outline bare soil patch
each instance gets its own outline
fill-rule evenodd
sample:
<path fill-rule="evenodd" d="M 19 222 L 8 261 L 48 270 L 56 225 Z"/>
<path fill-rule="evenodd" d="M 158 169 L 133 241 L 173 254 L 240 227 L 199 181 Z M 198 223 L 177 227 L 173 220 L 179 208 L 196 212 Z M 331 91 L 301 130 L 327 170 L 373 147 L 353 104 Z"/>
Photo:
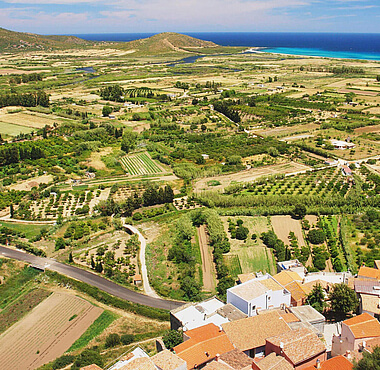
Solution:
<path fill-rule="evenodd" d="M 29 179 L 11 186 L 10 187 L 11 190 L 28 191 L 29 191 L 34 187 L 38 186 L 42 183 L 46 184 L 52 182 L 53 180 L 53 176 L 51 175 L 43 175 L 33 178 Z"/>
<path fill-rule="evenodd" d="M 287 215 L 285 216 L 272 216 L 271 221 L 274 231 L 278 238 L 282 240 L 286 245 L 289 245 L 289 241 L 288 237 L 290 232 L 294 232 L 294 233 L 297 238 L 299 246 L 301 247 L 306 245 L 302 232 L 300 221 L 292 218 L 292 217 Z"/>
<path fill-rule="evenodd" d="M 215 270 L 212 258 L 211 252 L 208 241 L 208 234 L 207 236 L 205 225 L 201 225 L 201 226 L 197 228 L 197 232 L 201 253 L 202 262 L 203 282 L 203 289 L 207 291 L 213 291 L 215 288 Z"/>
<path fill-rule="evenodd" d="M 298 163 L 292 162 L 283 164 L 279 164 L 263 167 L 246 170 L 236 173 L 231 174 L 223 175 L 201 179 L 196 182 L 194 186 L 194 191 L 199 192 L 203 190 L 222 190 L 233 182 L 246 182 L 253 181 L 259 178 L 264 176 L 268 176 L 278 174 L 296 174 L 300 172 L 308 170 L 310 167 Z M 209 187 L 207 183 L 211 180 L 219 181 L 222 184 L 215 186 L 210 186 Z"/>
<path fill-rule="evenodd" d="M 0 370 L 19 369 L 34 369 L 62 355 L 85 331 L 95 320 L 101 313 L 103 309 L 94 306 L 85 300 L 72 295 L 59 293 L 54 293 L 35 308 L 30 313 L 0 336 Z"/>
<path fill-rule="evenodd" d="M 380 125 L 374 125 L 376 126 L 371 126 L 361 127 L 354 130 L 355 133 L 358 134 L 374 132 L 379 132 L 380 130 Z"/>

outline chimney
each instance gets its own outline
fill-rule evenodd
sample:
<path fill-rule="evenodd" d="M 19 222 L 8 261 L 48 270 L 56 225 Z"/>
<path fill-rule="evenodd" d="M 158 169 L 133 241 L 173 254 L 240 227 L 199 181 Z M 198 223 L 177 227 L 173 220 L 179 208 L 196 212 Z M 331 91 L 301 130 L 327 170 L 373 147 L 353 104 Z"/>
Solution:
<path fill-rule="evenodd" d="M 281 351 L 282 354 L 284 347 L 284 343 L 282 342 L 281 341 L 279 346 Z"/>
<path fill-rule="evenodd" d="M 216 354 L 215 359 L 216 362 L 218 362 L 220 358 L 220 354 L 218 354 L 220 353 Z"/>
<path fill-rule="evenodd" d="M 351 351 L 349 350 L 347 350 L 345 354 L 345 356 L 349 361 L 351 358 Z"/>
<path fill-rule="evenodd" d="M 317 359 L 316 364 L 316 369 L 320 369 L 321 368 L 320 359 Z"/>

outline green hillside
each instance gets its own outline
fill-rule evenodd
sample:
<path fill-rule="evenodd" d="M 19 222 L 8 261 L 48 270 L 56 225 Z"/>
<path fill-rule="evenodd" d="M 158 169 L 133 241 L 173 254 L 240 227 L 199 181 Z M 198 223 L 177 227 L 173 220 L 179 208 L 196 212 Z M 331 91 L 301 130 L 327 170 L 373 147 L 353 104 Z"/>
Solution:
<path fill-rule="evenodd" d="M 48 36 L 29 33 L 24 33 L 7 30 L 3 28 L 0 28 L 0 50 L 7 51 L 39 50 L 44 50 L 75 47 L 92 45 L 93 43 L 73 36 Z"/>

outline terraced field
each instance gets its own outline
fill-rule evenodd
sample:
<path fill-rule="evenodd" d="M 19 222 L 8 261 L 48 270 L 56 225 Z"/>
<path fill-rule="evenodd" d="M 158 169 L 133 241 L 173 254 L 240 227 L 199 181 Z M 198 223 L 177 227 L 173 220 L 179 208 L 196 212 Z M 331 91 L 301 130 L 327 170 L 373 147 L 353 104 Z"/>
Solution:
<path fill-rule="evenodd" d="M 3 333 L 0 337 L 0 370 L 19 369 L 34 369 L 62 355 L 86 330 L 99 316 L 103 310 L 76 296 L 67 294 L 57 293 L 53 293 L 50 297 L 46 299 L 36 307 L 27 315 Z"/>
<path fill-rule="evenodd" d="M 138 153 L 126 156 L 120 159 L 123 167 L 125 171 L 132 175 L 139 175 L 154 174 L 159 173 L 163 171 L 152 159 L 146 152 L 142 153 Z"/>

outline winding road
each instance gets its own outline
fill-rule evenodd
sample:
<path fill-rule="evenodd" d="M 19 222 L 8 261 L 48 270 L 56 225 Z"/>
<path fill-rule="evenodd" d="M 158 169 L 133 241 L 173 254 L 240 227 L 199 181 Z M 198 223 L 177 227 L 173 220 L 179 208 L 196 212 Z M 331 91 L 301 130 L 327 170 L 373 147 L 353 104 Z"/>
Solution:
<path fill-rule="evenodd" d="M 185 303 L 174 301 L 166 300 L 145 295 L 126 288 L 97 275 L 89 271 L 80 269 L 80 268 L 58 262 L 52 259 L 39 257 L 17 250 L 11 249 L 0 245 L 0 257 L 2 256 L 22 261 L 51 270 L 75 279 L 88 284 L 119 298 L 143 305 L 151 307 L 169 310 L 182 306 Z"/>

